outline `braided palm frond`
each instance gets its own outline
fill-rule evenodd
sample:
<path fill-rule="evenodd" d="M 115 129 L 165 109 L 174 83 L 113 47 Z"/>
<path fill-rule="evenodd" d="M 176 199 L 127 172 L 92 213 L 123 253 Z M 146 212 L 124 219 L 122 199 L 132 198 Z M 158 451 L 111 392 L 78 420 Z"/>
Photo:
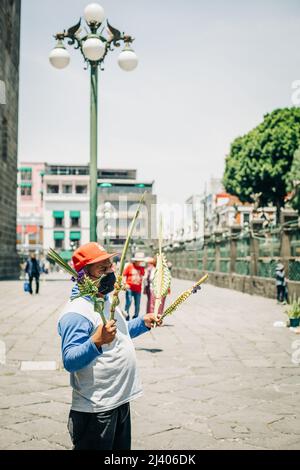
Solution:
<path fill-rule="evenodd" d="M 98 313 L 100 314 L 104 327 L 106 325 L 107 321 L 104 315 L 104 306 L 105 302 L 104 298 L 95 298 L 94 301 L 94 310 Z"/>
<path fill-rule="evenodd" d="M 123 282 L 122 275 L 118 275 L 114 286 L 114 291 L 112 295 L 111 308 L 110 313 L 111 311 L 111 319 L 113 319 L 114 314 L 116 307 L 120 304 L 119 295 L 120 292 L 123 288 Z"/>
<path fill-rule="evenodd" d="M 159 245 L 159 252 L 157 256 L 157 260 L 156 267 L 154 275 L 153 283 L 153 287 L 155 298 L 154 313 L 155 319 L 157 317 L 162 300 L 168 293 L 171 283 L 171 274 L 168 266 L 166 257 L 162 251 L 163 230 L 162 223 L 162 217 L 160 217 Z"/>
<path fill-rule="evenodd" d="M 185 302 L 192 293 L 197 291 L 201 284 L 205 282 L 208 278 L 208 275 L 206 274 L 190 288 L 181 294 L 165 311 L 160 318 L 160 320 L 161 320 L 168 315 L 172 314 L 183 302 Z"/>
<path fill-rule="evenodd" d="M 168 267 L 166 256 L 162 253 L 157 256 L 157 268 L 154 275 L 153 282 L 153 286 L 154 294 L 156 298 L 161 297 L 165 297 L 168 293 L 171 283 L 171 275 L 170 271 Z"/>

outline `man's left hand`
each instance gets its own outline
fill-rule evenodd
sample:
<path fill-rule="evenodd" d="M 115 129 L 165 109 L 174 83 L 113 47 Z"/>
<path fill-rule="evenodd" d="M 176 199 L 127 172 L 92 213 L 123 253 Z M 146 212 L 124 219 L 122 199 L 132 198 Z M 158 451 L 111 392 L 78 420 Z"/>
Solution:
<path fill-rule="evenodd" d="M 162 320 L 159 320 L 161 316 L 162 315 L 158 315 L 157 317 L 159 321 L 156 321 L 156 317 L 155 317 L 154 313 L 147 313 L 144 317 L 144 322 L 146 326 L 146 327 L 150 329 L 154 327 L 155 323 L 158 326 L 162 326 Z"/>

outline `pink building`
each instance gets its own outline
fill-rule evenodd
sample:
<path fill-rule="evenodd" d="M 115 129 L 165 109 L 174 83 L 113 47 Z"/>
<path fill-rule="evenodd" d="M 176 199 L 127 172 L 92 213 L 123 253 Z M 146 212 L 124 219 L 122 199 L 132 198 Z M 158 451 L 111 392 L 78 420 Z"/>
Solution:
<path fill-rule="evenodd" d="M 45 170 L 45 163 L 21 162 L 18 167 L 17 215 L 17 247 L 19 252 L 25 254 L 31 251 L 42 253 L 43 245 L 43 178 Z"/>

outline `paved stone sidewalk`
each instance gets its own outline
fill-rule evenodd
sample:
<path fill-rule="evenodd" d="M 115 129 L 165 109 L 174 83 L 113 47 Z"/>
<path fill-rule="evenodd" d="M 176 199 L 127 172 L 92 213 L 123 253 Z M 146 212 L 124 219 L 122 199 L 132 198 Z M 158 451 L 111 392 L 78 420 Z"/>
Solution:
<path fill-rule="evenodd" d="M 199 294 L 191 296 L 181 310 L 165 321 L 165 326 L 135 340 L 139 368 L 144 386 L 144 397 L 132 403 L 133 431 L 133 449 L 300 449 L 300 366 L 292 362 L 292 356 L 300 358 L 300 335 L 287 328 L 274 328 L 273 323 L 278 320 L 286 320 L 282 307 L 272 300 L 206 285 Z M 56 319 L 70 291 L 71 284 L 65 280 L 51 281 L 42 281 L 40 295 L 31 297 L 22 291 L 23 282 L 0 282 L 0 340 L 6 344 L 6 364 L 0 364 L 0 449 L 69 449 L 71 445 L 66 426 L 71 394 L 68 375 L 61 366 L 60 343 L 56 330 Z M 46 371 L 21 371 L 22 361 L 55 361 L 58 369 Z M 173 280 L 172 299 L 190 285 L 189 281 Z"/>

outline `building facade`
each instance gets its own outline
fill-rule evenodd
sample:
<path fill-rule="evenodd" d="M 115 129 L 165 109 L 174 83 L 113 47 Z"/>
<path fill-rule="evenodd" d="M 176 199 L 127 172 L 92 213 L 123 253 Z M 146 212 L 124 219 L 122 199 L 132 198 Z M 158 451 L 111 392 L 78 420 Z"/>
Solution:
<path fill-rule="evenodd" d="M 221 179 L 215 178 L 211 178 L 208 184 L 205 185 L 205 191 L 201 194 L 195 194 L 189 197 L 186 201 L 186 218 L 187 222 L 184 237 L 185 240 L 190 240 L 195 239 L 200 240 L 204 240 L 204 233 L 208 231 L 212 231 L 215 224 L 215 220 L 214 222 L 216 207 L 222 202 L 218 195 L 221 195 L 224 191 Z"/>
<path fill-rule="evenodd" d="M 187 209 L 187 223 L 184 235 L 181 240 L 186 241 L 198 240 L 203 242 L 204 238 L 204 234 L 211 235 L 217 232 L 227 232 L 232 226 L 249 227 L 254 219 L 261 220 L 263 228 L 270 227 L 276 225 L 276 208 L 272 206 L 268 207 L 255 208 L 254 203 L 242 203 L 239 198 L 230 194 L 226 193 L 222 185 L 221 180 L 216 179 L 212 179 L 206 187 L 206 191 L 201 195 L 193 195 L 186 201 Z"/>
<path fill-rule="evenodd" d="M 0 5 L 0 80 L 2 93 L 0 107 L 0 244 L 1 248 L 0 255 L 0 279 L 16 279 L 19 275 L 19 260 L 16 249 L 17 192 L 17 165 L 18 143 L 18 113 L 19 91 L 19 67 L 20 33 L 21 0 L 1 0 Z"/>
<path fill-rule="evenodd" d="M 90 234 L 89 213 L 89 167 L 85 165 L 45 165 L 43 180 L 43 247 L 45 254 L 50 247 L 58 250 L 64 259 L 70 260 L 73 251 L 80 245 L 88 242 Z M 143 192 L 147 191 L 144 204 L 137 222 L 133 238 L 134 243 L 141 245 L 146 244 L 156 236 L 156 197 L 153 193 L 153 182 L 137 181 L 136 176 L 136 170 L 112 169 L 98 170 L 98 223 L 97 227 L 98 241 L 109 247 L 114 244 L 114 250 L 122 246 L 126 238 L 135 210 Z"/>
<path fill-rule="evenodd" d="M 89 240 L 89 176 L 75 171 L 73 172 L 74 167 L 62 167 L 47 165 L 44 178 L 43 216 L 44 224 L 44 236 L 43 247 L 45 253 L 51 248 L 56 249 L 64 259 L 71 260 L 71 253 L 81 244 L 86 244 Z M 66 174 L 68 169 L 70 169 L 70 174 Z"/>
<path fill-rule="evenodd" d="M 116 170 L 115 174 L 108 174 L 106 170 L 101 170 L 98 175 L 98 238 L 106 244 L 122 246 L 126 240 L 127 234 L 143 193 L 146 193 L 142 207 L 132 237 L 133 242 L 141 246 L 150 244 L 156 237 L 156 210 L 157 198 L 153 191 L 154 181 L 143 181 L 137 180 L 136 170 Z"/>
<path fill-rule="evenodd" d="M 45 171 L 45 163 L 25 162 L 27 163 L 20 163 L 18 167 L 18 184 L 17 199 L 18 203 L 17 228 L 17 248 L 21 258 L 23 258 L 28 255 L 30 251 L 35 251 L 39 256 L 43 251 L 43 179 Z"/>

